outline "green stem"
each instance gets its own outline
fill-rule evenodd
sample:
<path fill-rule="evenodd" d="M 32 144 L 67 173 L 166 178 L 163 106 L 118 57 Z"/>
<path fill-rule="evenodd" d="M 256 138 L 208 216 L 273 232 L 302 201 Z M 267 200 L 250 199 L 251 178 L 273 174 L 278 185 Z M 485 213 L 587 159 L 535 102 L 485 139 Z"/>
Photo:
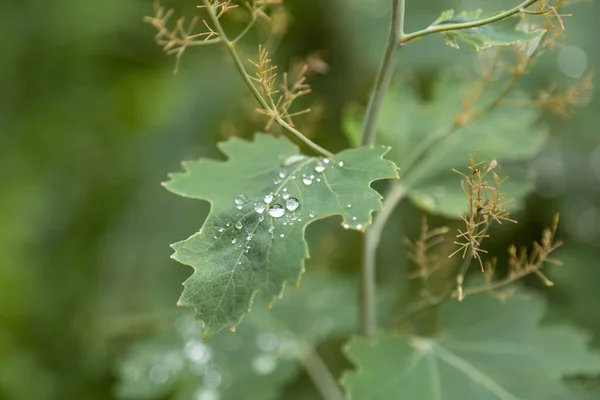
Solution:
<path fill-rule="evenodd" d="M 363 249 L 361 279 L 360 316 L 361 333 L 368 339 L 374 336 L 377 318 L 376 313 L 376 279 L 375 275 L 376 265 L 376 253 L 381 237 L 382 231 L 396 206 L 406 193 L 406 189 L 400 185 L 393 183 L 384 197 L 383 206 L 383 210 L 375 216 L 372 226 L 370 226 L 363 238 Z"/>
<path fill-rule="evenodd" d="M 253 83 L 249 76 L 237 51 L 235 43 L 228 38 L 209 0 L 203 0 L 204 5 L 207 10 L 209 18 L 222 40 L 230 54 L 240 75 L 262 108 L 267 111 L 271 110 L 270 106 Z M 313 142 L 277 115 L 274 120 L 299 140 L 317 152 L 327 157 L 331 157 L 333 154 L 322 147 Z"/>
<path fill-rule="evenodd" d="M 403 44 L 409 42 L 430 34 L 448 31 L 465 29 L 478 27 L 492 23 L 509 17 L 520 12 L 540 0 L 528 0 L 511 9 L 492 16 L 469 22 L 438 25 L 433 25 L 419 31 L 410 34 L 402 35 L 399 40 L 399 44 Z"/>
<path fill-rule="evenodd" d="M 389 35 L 384 55 L 381 62 L 367 108 L 363 125 L 361 145 L 372 145 L 375 140 L 376 130 L 382 106 L 384 96 L 388 89 L 392 78 L 396 59 L 395 55 L 401 44 L 399 40 L 403 34 L 404 14 L 405 3 L 404 0 L 392 0 L 392 12 Z"/>
<path fill-rule="evenodd" d="M 336 382 L 336 380 L 325 363 L 315 350 L 307 343 L 301 351 L 302 353 L 299 358 L 301 363 L 317 388 L 325 400 L 344 400 L 346 397 Z"/>

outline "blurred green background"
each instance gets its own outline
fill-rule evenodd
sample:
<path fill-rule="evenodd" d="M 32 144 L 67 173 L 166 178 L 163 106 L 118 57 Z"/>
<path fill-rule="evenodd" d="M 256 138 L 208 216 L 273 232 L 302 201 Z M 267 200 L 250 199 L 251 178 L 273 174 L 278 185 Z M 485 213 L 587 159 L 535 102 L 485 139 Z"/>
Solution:
<path fill-rule="evenodd" d="M 152 12 L 151 0 L 58 0 L 50 3 L 33 0 L 4 0 L 0 6 L 0 26 L 4 37 L 0 61 L 0 317 L 0 399 L 14 400 L 75 399 L 114 399 L 115 365 L 135 335 L 147 331 L 145 317 L 171 313 L 190 269 L 171 260 L 169 245 L 198 230 L 208 209 L 207 204 L 176 197 L 159 186 L 169 172 L 180 170 L 180 160 L 219 156 L 214 143 L 233 134 L 248 137 L 263 125 L 252 113 L 253 104 L 232 64 L 220 47 L 193 48 L 184 56 L 180 74 L 173 76 L 174 57 L 167 57 L 153 41 L 155 31 L 141 19 Z M 497 231 L 495 243 L 501 253 L 509 243 L 529 244 L 551 220 L 555 211 L 561 212 L 560 236 L 566 243 L 559 256 L 566 265 L 548 272 L 556 287 L 540 291 L 551 300 L 551 318 L 567 319 L 590 331 L 596 346 L 600 345 L 599 247 L 600 221 L 600 104 L 596 96 L 567 120 L 546 113 L 543 118 L 552 135 L 543 153 L 529 164 L 537 176 L 536 191 L 527 198 L 525 209 L 517 212 L 518 226 Z M 313 91 L 309 102 L 318 111 L 299 122 L 315 141 L 334 151 L 348 146 L 342 131 L 342 115 L 349 98 L 364 104 L 386 38 L 388 0 L 287 0 L 286 28 L 273 58 L 284 67 L 294 59 L 317 52 L 329 67 L 326 73 L 311 76 Z M 600 61 L 600 10 L 594 2 L 579 2 L 566 10 L 576 15 L 566 20 L 567 31 L 561 47 L 543 56 L 521 83 L 521 87 L 533 93 L 555 82 L 570 85 Z M 458 51 L 445 46 L 440 36 L 429 36 L 400 51 L 397 74 L 424 83 L 453 65 L 473 66 L 475 53 L 465 46 Z M 356 271 L 360 234 L 338 231 L 337 221 L 326 221 L 309 228 L 312 258 L 308 265 L 351 272 Z M 382 276 L 399 276 L 407 270 L 398 263 L 402 236 L 417 234 L 421 211 L 404 201 L 387 229 L 380 254 Z M 408 1 L 406 31 L 426 27 L 442 10 L 483 8 L 485 13 L 513 6 L 514 1 Z M 248 57 L 255 55 L 255 43 L 265 40 L 267 27 L 259 26 L 245 41 Z M 194 12 L 194 1 L 164 2 L 185 14 Z"/>

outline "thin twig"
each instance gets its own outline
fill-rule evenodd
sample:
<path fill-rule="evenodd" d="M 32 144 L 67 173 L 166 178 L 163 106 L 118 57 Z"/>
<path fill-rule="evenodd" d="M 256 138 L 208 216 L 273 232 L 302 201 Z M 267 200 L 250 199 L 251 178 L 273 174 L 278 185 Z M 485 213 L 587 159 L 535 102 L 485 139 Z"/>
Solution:
<path fill-rule="evenodd" d="M 437 25 L 433 25 L 419 31 L 401 36 L 399 40 L 400 44 L 404 44 L 408 42 L 413 41 L 423 36 L 435 33 L 479 27 L 485 25 L 504 19 L 524 11 L 528 7 L 541 0 L 528 0 L 509 10 L 484 18 L 475 21 L 460 23 Z"/>
<path fill-rule="evenodd" d="M 271 108 L 251 80 L 235 47 L 235 43 L 228 38 L 209 0 L 202 0 L 206 8 L 210 19 L 230 54 L 242 78 L 262 108 L 269 111 Z M 279 116 L 274 118 L 277 123 L 306 145 L 321 154 L 330 158 L 333 154 L 327 150 L 312 141 L 290 125 Z"/>

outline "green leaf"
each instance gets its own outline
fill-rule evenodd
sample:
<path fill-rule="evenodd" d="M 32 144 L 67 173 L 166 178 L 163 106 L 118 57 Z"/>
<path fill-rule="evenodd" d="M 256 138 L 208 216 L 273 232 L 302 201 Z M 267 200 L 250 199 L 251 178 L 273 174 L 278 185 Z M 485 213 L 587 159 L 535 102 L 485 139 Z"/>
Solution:
<path fill-rule="evenodd" d="M 353 331 L 357 326 L 355 307 L 357 300 L 355 279 L 340 277 L 308 276 L 301 287 L 292 291 L 270 311 L 263 307 L 257 307 L 248 315 L 244 324 L 233 334 L 218 335 L 203 341 L 201 327 L 186 314 L 179 319 L 176 331 L 148 338 L 136 343 L 118 365 L 119 382 L 117 386 L 117 393 L 120 399 L 152 399 L 175 393 L 177 399 L 185 400 L 199 397 L 203 394 L 224 400 L 280 399 L 283 386 L 296 377 L 300 368 L 299 359 L 306 356 L 312 347 L 329 336 Z"/>
<path fill-rule="evenodd" d="M 196 318 L 202 320 L 204 333 L 208 336 L 227 326 L 236 327 L 245 312 L 249 311 L 254 296 L 258 291 L 270 306 L 283 292 L 285 282 L 298 283 L 304 268 L 304 259 L 309 256 L 304 236 L 305 227 L 313 221 L 334 215 L 342 215 L 345 228 L 363 230 L 371 221 L 371 212 L 381 209 L 381 196 L 369 186 L 374 180 L 398 177 L 395 164 L 380 158 L 389 150 L 383 147 L 365 147 L 343 151 L 329 159 L 302 156 L 295 145 L 285 138 L 277 138 L 263 134 L 257 134 L 253 143 L 235 138 L 219 144 L 220 149 L 230 158 L 226 161 L 202 160 L 183 163 L 186 172 L 173 174 L 165 186 L 171 191 L 182 196 L 207 200 L 211 203 L 211 211 L 199 232 L 184 241 L 174 244 L 174 259 L 194 268 L 194 273 L 184 284 L 185 288 L 178 304 L 196 308 Z"/>
<path fill-rule="evenodd" d="M 586 393 L 566 383 L 564 377 L 581 373 L 600 373 L 600 357 L 587 349 L 587 338 L 570 325 L 540 327 L 539 323 L 545 311 L 545 303 L 540 299 L 519 294 L 505 301 L 486 295 L 468 297 L 462 302 L 453 302 L 443 305 L 440 310 L 442 333 L 436 338 L 400 336 L 390 333 L 378 333 L 371 342 L 355 337 L 348 345 L 347 354 L 357 367 L 356 371 L 347 373 L 342 381 L 351 400 L 372 399 L 419 399 L 536 400 L 592 399 Z"/>
<path fill-rule="evenodd" d="M 477 27 L 441 32 L 447 44 L 455 48 L 459 48 L 457 40 L 461 40 L 479 50 L 493 46 L 502 46 L 531 41 L 541 36 L 545 32 L 542 30 L 527 32 L 520 28 L 520 24 L 522 20 L 523 16 L 519 13 L 514 15 L 492 23 Z M 462 12 L 455 16 L 454 10 L 449 10 L 442 13 L 438 19 L 432 23 L 430 27 L 461 23 L 473 22 L 480 19 L 481 10 L 469 12 Z"/>
<path fill-rule="evenodd" d="M 545 131 L 533 125 L 539 114 L 530 108 L 501 105 L 466 125 L 451 131 L 441 139 L 431 140 L 448 131 L 456 115 L 462 108 L 462 100 L 471 98 L 473 87 L 469 82 L 463 82 L 449 76 L 445 76 L 435 84 L 432 101 L 422 102 L 407 85 L 399 85 L 388 92 L 384 101 L 377 138 L 378 143 L 391 146 L 391 150 L 387 156 L 401 168 L 401 179 L 399 183 L 408 189 L 408 195 L 416 204 L 430 212 L 437 213 L 454 218 L 465 212 L 468 204 L 460 184 L 460 178 L 452 169 L 466 170 L 470 155 L 479 151 L 479 160 L 491 161 L 496 158 L 502 167 L 501 174 L 509 176 L 509 180 L 502 186 L 509 198 L 520 198 L 533 188 L 530 177 L 523 165 L 515 164 L 534 155 L 540 150 L 546 139 Z M 351 142 L 356 145 L 360 140 L 361 116 L 355 111 L 350 113 L 345 122 L 346 130 Z M 433 143 L 429 150 L 415 160 L 415 149 L 429 142 Z M 486 95 L 476 104 L 483 107 L 492 95 Z M 412 166 L 406 164 L 415 161 Z"/>

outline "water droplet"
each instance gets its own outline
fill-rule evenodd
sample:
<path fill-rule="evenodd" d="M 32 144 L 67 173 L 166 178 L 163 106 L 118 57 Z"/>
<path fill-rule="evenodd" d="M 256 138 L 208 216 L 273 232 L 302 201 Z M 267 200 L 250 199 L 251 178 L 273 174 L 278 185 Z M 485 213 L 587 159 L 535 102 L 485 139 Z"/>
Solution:
<path fill-rule="evenodd" d="M 248 202 L 248 197 L 242 194 L 242 195 L 237 196 L 234 201 L 237 206 L 241 206 Z"/>
<path fill-rule="evenodd" d="M 285 211 L 284 207 L 279 204 L 274 204 L 269 210 L 268 212 L 270 216 L 274 218 L 278 218 L 282 217 L 285 213 Z"/>
<path fill-rule="evenodd" d="M 291 179 L 292 178 L 294 181 L 296 179 L 296 175 L 292 175 Z"/>
<path fill-rule="evenodd" d="M 310 175 L 310 178 L 311 180 L 315 178 L 315 176 L 314 175 Z"/>
<path fill-rule="evenodd" d="M 349 202 L 347 205 L 347 208 L 351 208 L 352 206 Z"/>
<path fill-rule="evenodd" d="M 269 204 L 273 202 L 274 200 L 274 196 L 271 192 L 270 194 L 267 194 L 264 198 L 264 202 L 265 204 Z"/>
<path fill-rule="evenodd" d="M 287 226 L 288 222 L 289 221 L 284 221 L 283 224 L 285 226 Z"/>
<path fill-rule="evenodd" d="M 240 261 L 239 260 L 237 264 L 240 265 L 243 263 Z"/>
<path fill-rule="evenodd" d="M 290 195 L 289 193 L 284 193 L 282 196 L 283 199 L 285 200 L 289 199 Z"/>
<path fill-rule="evenodd" d="M 231 225 L 228 221 L 226 224 L 226 227 L 230 227 Z"/>
<path fill-rule="evenodd" d="M 213 237 L 214 239 L 218 239 L 217 235 L 214 235 Z"/>
<path fill-rule="evenodd" d="M 355 227 L 359 230 L 362 230 L 363 226 L 360 224 L 359 224 Z"/>
<path fill-rule="evenodd" d="M 317 182 L 321 182 L 321 178 L 317 178 L 316 180 Z"/>
<path fill-rule="evenodd" d="M 236 244 L 237 243 L 237 239 L 235 238 L 234 237 L 231 241 L 232 244 Z"/>
<path fill-rule="evenodd" d="M 343 224 L 343 228 L 345 229 L 349 229 L 349 225 L 347 224 Z"/>
<path fill-rule="evenodd" d="M 303 177 L 302 181 L 303 181 L 304 184 L 308 186 L 312 184 L 312 179 L 311 179 L 308 177 Z"/>
<path fill-rule="evenodd" d="M 284 171 L 280 171 L 279 173 L 279 177 L 282 179 L 286 177 L 286 172 Z"/>
<path fill-rule="evenodd" d="M 357 217 L 352 217 L 352 220 L 356 221 L 357 219 Z"/>
<path fill-rule="evenodd" d="M 286 200 L 286 209 L 290 211 L 294 211 L 298 208 L 300 204 L 298 200 L 296 198 L 292 197 L 291 197 Z"/>
<path fill-rule="evenodd" d="M 285 186 L 282 190 L 283 192 L 287 192 L 288 190 Z"/>
<path fill-rule="evenodd" d="M 307 156 L 295 154 L 297 155 L 292 155 L 287 157 L 283 162 L 283 166 L 288 166 L 292 164 L 294 164 L 303 160 L 307 158 Z"/>
<path fill-rule="evenodd" d="M 338 164 L 341 168 L 342 167 L 344 166 L 344 162 L 343 161 L 339 161 Z"/>
<path fill-rule="evenodd" d="M 283 234 L 282 232 L 280 235 L 281 238 L 284 238 L 285 236 L 284 232 Z"/>
<path fill-rule="evenodd" d="M 273 233 L 275 229 L 275 228 L 276 227 L 272 226 L 268 229 L 269 233 Z"/>
<path fill-rule="evenodd" d="M 219 227 L 218 230 L 219 233 L 221 233 L 225 230 L 224 229 L 223 227 Z"/>
<path fill-rule="evenodd" d="M 315 218 L 317 214 L 313 211 L 309 213 L 309 217 L 311 218 Z"/>
<path fill-rule="evenodd" d="M 274 356 L 267 354 L 261 354 L 253 360 L 252 364 L 252 368 L 257 374 L 262 375 L 267 375 L 272 373 L 276 368 L 277 364 L 277 360 Z"/>
<path fill-rule="evenodd" d="M 235 207 L 239 210 L 242 210 L 243 208 L 243 206 L 241 205 L 239 205 Z"/>
<path fill-rule="evenodd" d="M 261 203 L 257 203 L 254 208 L 255 212 L 259 214 L 263 214 L 266 209 L 266 207 L 265 205 Z"/>
<path fill-rule="evenodd" d="M 329 164 L 330 162 L 331 161 L 327 158 L 325 158 L 322 160 L 324 164 Z"/>
<path fill-rule="evenodd" d="M 298 220 L 296 221 L 301 222 L 302 220 L 302 218 L 298 218 Z"/>
<path fill-rule="evenodd" d="M 282 181 L 282 179 L 275 179 L 273 182 L 274 185 L 277 185 L 281 183 Z"/>
<path fill-rule="evenodd" d="M 324 172 L 326 168 L 323 164 L 317 164 L 314 169 L 316 171 L 314 172 L 320 173 Z"/>
<path fill-rule="evenodd" d="M 239 221 L 235 224 L 235 228 L 239 230 L 243 228 L 243 225 L 241 221 Z"/>
<path fill-rule="evenodd" d="M 248 241 L 252 240 L 253 236 L 253 234 L 248 234 L 247 239 Z"/>

